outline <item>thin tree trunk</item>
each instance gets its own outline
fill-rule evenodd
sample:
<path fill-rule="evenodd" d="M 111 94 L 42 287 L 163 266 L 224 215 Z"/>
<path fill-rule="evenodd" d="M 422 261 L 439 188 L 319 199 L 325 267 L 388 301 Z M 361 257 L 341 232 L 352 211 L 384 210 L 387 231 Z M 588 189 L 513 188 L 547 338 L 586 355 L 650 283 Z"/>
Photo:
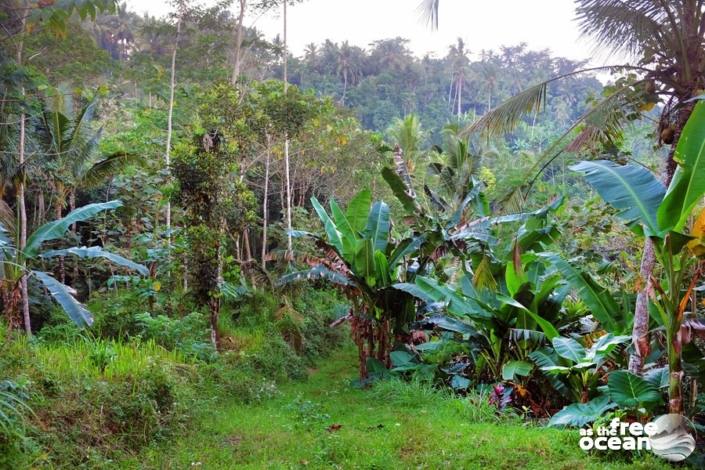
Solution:
<path fill-rule="evenodd" d="M 267 242 L 268 218 L 269 175 L 271 151 L 270 144 L 270 137 L 268 133 L 266 137 L 267 141 L 265 168 L 264 194 L 263 203 L 263 219 L 262 242 L 261 260 L 262 268 L 266 271 Z"/>
<path fill-rule="evenodd" d="M 462 114 L 462 97 L 463 81 L 461 77 L 458 81 L 458 86 L 457 107 L 457 116 L 459 120 Z"/>
<path fill-rule="evenodd" d="M 165 154 L 165 163 L 167 170 L 169 180 L 171 175 L 170 168 L 170 156 L 172 136 L 173 126 L 173 115 L 175 84 L 175 77 L 176 57 L 180 33 L 180 19 L 177 23 L 177 32 L 174 47 L 172 54 L 171 63 L 170 92 L 170 96 L 168 112 L 168 119 L 167 138 Z M 171 245 L 171 203 L 169 199 L 166 205 L 166 228 L 168 244 Z"/>
<path fill-rule="evenodd" d="M 25 162 L 25 141 L 26 137 L 25 132 L 25 114 L 22 113 L 20 119 L 19 163 L 21 175 L 17 190 L 17 196 L 19 212 L 19 241 L 18 248 L 20 252 L 23 252 L 26 246 L 27 238 L 27 216 L 25 200 L 25 170 L 24 166 Z M 29 308 L 28 288 L 26 268 L 26 262 L 22 262 L 22 267 L 23 271 L 20 280 L 21 300 L 24 328 L 28 336 L 32 336 Z M 17 54 L 21 59 L 21 51 Z"/>
<path fill-rule="evenodd" d="M 233 74 L 231 80 L 232 84 L 235 85 L 239 79 L 242 59 L 243 26 L 245 13 L 247 5 L 247 0 L 240 0 L 240 11 L 238 16 L 235 40 L 235 53 L 233 70 Z"/>
<path fill-rule="evenodd" d="M 344 105 L 345 105 L 346 94 L 347 90 L 347 72 L 344 72 L 343 76 L 344 80 L 344 87 L 342 96 L 341 100 L 341 104 Z"/>
<path fill-rule="evenodd" d="M 25 163 L 26 115 L 22 112 L 20 118 L 19 152 L 18 159 L 20 178 L 17 189 L 17 201 L 19 213 L 19 236 L 18 251 L 23 252 L 26 246 L 27 238 L 27 217 L 25 195 L 26 178 Z M 29 305 L 26 261 L 22 261 L 20 283 L 22 312 L 25 331 L 28 336 L 32 335 L 29 309 Z M 26 13 L 23 13 L 20 32 L 21 36 L 18 43 L 17 52 L 17 64 L 22 65 L 22 58 L 24 42 L 24 32 L 26 24 Z M 22 97 L 26 94 L 23 86 L 22 91 Z"/>
<path fill-rule="evenodd" d="M 285 133 L 284 151 L 285 167 L 286 191 L 286 205 L 287 227 L 287 253 L 285 258 L 290 261 L 293 257 L 292 227 L 290 170 L 289 159 L 289 140 L 288 133 Z M 287 1 L 283 1 L 283 10 L 284 32 L 283 36 L 284 46 L 283 68 L 284 88 L 284 94 L 287 95 L 288 91 L 288 83 L 287 68 L 288 54 L 287 31 Z"/>

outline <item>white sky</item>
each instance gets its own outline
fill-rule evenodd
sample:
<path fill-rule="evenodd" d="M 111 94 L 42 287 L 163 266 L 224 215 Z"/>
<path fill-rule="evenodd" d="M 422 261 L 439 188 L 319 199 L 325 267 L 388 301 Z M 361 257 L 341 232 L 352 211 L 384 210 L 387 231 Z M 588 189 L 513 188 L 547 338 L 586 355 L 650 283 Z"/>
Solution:
<path fill-rule="evenodd" d="M 503 45 L 514 45 L 525 41 L 532 50 L 549 49 L 553 54 L 573 59 L 591 59 L 592 65 L 604 65 L 606 57 L 593 58 L 593 44 L 580 37 L 574 18 L 573 0 L 441 0 L 439 31 L 432 31 L 420 22 L 417 7 L 421 0 L 307 0 L 303 3 L 289 8 L 289 43 L 292 54 L 301 55 L 305 45 L 312 42 L 319 43 L 328 38 L 338 43 L 347 40 L 352 44 L 365 48 L 375 40 L 400 36 L 409 39 L 412 51 L 419 57 L 430 51 L 439 56 L 445 55 L 449 46 L 460 36 L 474 55 L 484 49 L 497 49 Z M 270 40 L 282 30 L 282 19 L 279 12 L 270 12 L 261 18 L 248 17 L 247 25 L 259 28 Z M 169 2 L 154 0 L 127 0 L 133 10 L 160 16 L 169 12 Z"/>

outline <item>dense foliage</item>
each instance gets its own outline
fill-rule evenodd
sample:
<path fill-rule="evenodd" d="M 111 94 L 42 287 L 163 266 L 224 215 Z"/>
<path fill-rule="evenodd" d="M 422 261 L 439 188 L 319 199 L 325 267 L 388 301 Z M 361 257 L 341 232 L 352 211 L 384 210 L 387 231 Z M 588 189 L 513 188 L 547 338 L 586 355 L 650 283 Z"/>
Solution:
<path fill-rule="evenodd" d="M 142 17 L 113 1 L 32 2 L 12 0 L 0 9 L 0 306 L 0 467 L 106 467 L 133 459 L 189 432 L 189 423 L 207 418 L 233 402 L 245 409 L 267 402 L 289 381 L 303 380 L 335 349 L 347 350 L 348 335 L 357 351 L 359 375 L 349 386 L 370 390 L 368 398 L 406 408 L 417 398 L 430 415 L 435 402 L 450 423 L 460 416 L 486 424 L 525 421 L 559 427 L 597 426 L 614 418 L 643 423 L 667 412 L 688 417 L 694 430 L 705 427 L 701 385 L 705 380 L 702 304 L 705 239 L 705 128 L 704 79 L 705 7 L 699 2 L 576 0 L 579 26 L 602 46 L 639 57 L 639 64 L 606 67 L 615 75 L 605 86 L 582 64 L 519 45 L 472 56 L 460 39 L 444 57 L 414 57 L 403 38 L 382 39 L 365 48 L 325 41 L 295 58 L 279 38 L 269 41 L 243 23 L 246 10 L 265 15 L 298 2 L 241 0 L 206 6 L 178 0 L 167 18 Z M 293 401 L 299 427 L 321 426 L 327 418 L 310 401 Z M 694 435 L 684 431 L 674 461 L 696 446 Z M 436 23 L 439 1 L 424 1 Z M 332 438 L 343 424 L 332 423 L 325 430 Z M 319 460 L 336 464 L 346 460 L 328 454 Z"/>

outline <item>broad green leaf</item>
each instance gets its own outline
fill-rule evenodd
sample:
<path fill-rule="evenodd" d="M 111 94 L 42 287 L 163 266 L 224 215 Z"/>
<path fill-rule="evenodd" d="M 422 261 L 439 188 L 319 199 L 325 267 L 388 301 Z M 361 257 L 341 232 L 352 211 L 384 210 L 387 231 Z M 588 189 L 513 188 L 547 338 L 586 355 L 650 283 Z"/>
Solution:
<path fill-rule="evenodd" d="M 366 239 L 362 241 L 360 248 L 356 254 L 354 262 L 355 270 L 355 274 L 364 279 L 368 286 L 373 287 L 377 286 L 377 281 L 374 255 L 375 250 L 371 239 Z"/>
<path fill-rule="evenodd" d="M 552 338 L 552 344 L 555 350 L 558 355 L 575 363 L 580 363 L 585 359 L 586 351 L 582 345 L 572 338 L 560 337 Z"/>
<path fill-rule="evenodd" d="M 464 316 L 478 320 L 486 320 L 492 318 L 492 314 L 480 306 L 474 299 L 464 297 L 459 294 L 448 287 L 431 278 L 421 276 L 417 276 L 414 283 L 402 283 L 394 284 L 393 287 L 408 293 L 422 300 L 427 303 L 432 303 L 443 302 L 447 303 L 447 311 L 455 315 Z"/>
<path fill-rule="evenodd" d="M 594 359 L 603 360 L 608 357 L 617 346 L 631 341 L 631 337 L 626 335 L 614 336 L 610 333 L 608 333 L 599 338 L 597 342 L 593 344 L 593 345 L 588 352 L 587 357 Z"/>
<path fill-rule="evenodd" d="M 699 101 L 691 115 L 678 140 L 674 158 L 679 164 L 667 193 L 658 210 L 658 222 L 662 230 L 669 230 L 680 231 L 684 228 L 693 209 L 705 193 L 705 103 Z"/>
<path fill-rule="evenodd" d="M 41 258 L 50 258 L 60 256 L 66 256 L 73 255 L 82 258 L 104 258 L 116 264 L 138 272 L 144 276 L 148 276 L 149 272 L 148 268 L 141 264 L 132 261 L 119 255 L 107 251 L 97 246 L 92 247 L 74 247 L 66 249 L 52 250 L 45 252 L 40 255 Z"/>
<path fill-rule="evenodd" d="M 312 205 L 324 226 L 325 231 L 329 241 L 337 250 L 339 253 L 343 254 L 343 242 L 339 231 L 332 219 L 330 218 L 325 210 L 315 196 L 311 198 Z"/>
<path fill-rule="evenodd" d="M 586 403 L 577 403 L 567 406 L 550 418 L 548 426 L 567 426 L 582 427 L 589 423 L 593 422 L 602 416 L 605 412 L 614 408 L 618 405 L 611 403 L 608 395 L 602 395 Z"/>
<path fill-rule="evenodd" d="M 33 270 L 32 274 L 46 287 L 49 294 L 62 308 L 76 325 L 81 327 L 92 325 L 93 321 L 91 313 L 73 296 L 69 287 L 63 284 L 47 273 Z"/>
<path fill-rule="evenodd" d="M 555 352 L 550 352 L 547 348 L 539 350 L 529 353 L 529 357 L 542 371 L 548 368 L 559 367 L 557 363 L 558 358 Z M 570 395 L 570 391 L 562 381 L 551 375 L 547 376 L 553 387 L 563 395 L 568 396 Z"/>
<path fill-rule="evenodd" d="M 517 271 L 515 264 L 512 260 L 506 263 L 505 274 L 505 282 L 510 295 L 513 296 L 520 290 L 521 286 L 527 282 L 527 279 L 523 270 Z"/>
<path fill-rule="evenodd" d="M 654 368 L 644 372 L 644 379 L 653 385 L 658 389 L 666 389 L 669 384 L 669 369 L 667 365 L 662 367 Z"/>
<path fill-rule="evenodd" d="M 40 246 L 45 242 L 62 238 L 71 225 L 75 223 L 91 219 L 100 212 L 117 208 L 122 206 L 122 202 L 117 200 L 104 203 L 96 203 L 87 205 L 76 209 L 63 218 L 49 222 L 41 226 L 28 238 L 24 253 L 27 258 L 35 258 L 39 253 Z"/>
<path fill-rule="evenodd" d="M 389 263 L 390 269 L 395 269 L 398 264 L 406 257 L 416 252 L 426 240 L 426 235 L 421 235 L 416 237 L 404 239 L 395 247 L 390 256 Z"/>
<path fill-rule="evenodd" d="M 473 326 L 456 318 L 440 315 L 436 315 L 425 319 L 425 322 L 433 325 L 438 328 L 449 331 L 466 335 L 477 335 L 478 333 L 477 329 Z M 434 343 L 440 343 L 439 341 Z"/>
<path fill-rule="evenodd" d="M 524 377 L 530 375 L 530 374 L 534 366 L 530 363 L 525 361 L 513 360 L 515 361 L 510 361 L 505 364 L 502 369 L 502 380 L 515 380 L 515 376 L 520 376 Z"/>
<path fill-rule="evenodd" d="M 497 299 L 501 301 L 502 303 L 522 310 L 526 314 L 530 316 L 541 328 L 546 336 L 547 339 L 551 340 L 561 335 L 556 328 L 547 320 L 527 308 L 522 304 L 514 299 L 501 295 L 497 295 Z"/>
<path fill-rule="evenodd" d="M 609 331 L 621 331 L 621 325 L 618 325 L 614 318 L 618 316 L 620 307 L 607 289 L 597 284 L 591 276 L 575 267 L 555 254 L 550 253 L 541 255 L 550 262 L 563 276 L 573 289 L 577 290 L 580 297 L 590 309 L 593 316 L 596 319 Z"/>
<path fill-rule="evenodd" d="M 357 245 L 358 237 L 347 218 L 335 200 L 331 198 L 330 203 L 331 213 L 335 221 L 336 227 L 341 236 L 341 240 L 342 244 L 344 257 L 349 259 L 355 253 Z"/>
<path fill-rule="evenodd" d="M 408 214 L 416 214 L 418 207 L 414 198 L 407 192 L 407 188 L 404 182 L 398 174 L 390 168 L 386 167 L 382 169 L 382 176 L 389 186 L 395 196 L 400 202 Z"/>
<path fill-rule="evenodd" d="M 470 379 L 456 374 L 452 376 L 452 378 L 450 382 L 450 386 L 456 391 L 461 390 L 465 390 L 469 387 L 471 383 Z"/>
<path fill-rule="evenodd" d="M 347 207 L 346 216 L 352 228 L 357 233 L 362 231 L 365 227 L 372 200 L 371 192 L 368 188 L 359 192 L 357 195 L 352 198 Z"/>
<path fill-rule="evenodd" d="M 658 403 L 662 401 L 662 396 L 656 387 L 651 383 L 635 375 L 623 370 L 617 370 L 608 375 L 608 388 L 611 399 L 619 405 L 628 408 L 638 408 L 646 405 Z"/>
<path fill-rule="evenodd" d="M 365 236 L 373 241 L 374 250 L 385 252 L 387 246 L 389 234 L 391 226 L 390 221 L 390 214 L 388 205 L 381 201 L 377 201 L 373 205 L 370 211 L 365 231 Z"/>
<path fill-rule="evenodd" d="M 380 287 L 387 287 L 391 282 L 389 270 L 389 267 L 386 256 L 382 252 L 377 250 L 374 253 L 376 276 L 379 282 L 376 284 Z"/>
<path fill-rule="evenodd" d="M 619 214 L 633 230 L 641 234 L 640 225 L 644 226 L 648 235 L 658 235 L 660 231 L 657 221 L 657 211 L 664 198 L 665 188 L 650 171 L 643 167 L 634 165 L 619 165 L 611 161 L 602 160 L 598 161 L 583 161 L 571 167 L 572 170 L 583 173 L 587 181 L 600 195 L 605 201 L 620 211 Z"/>
<path fill-rule="evenodd" d="M 390 354 L 391 363 L 393 367 L 398 367 L 405 366 L 411 364 L 415 362 L 415 357 L 411 354 L 405 351 L 392 351 Z"/>

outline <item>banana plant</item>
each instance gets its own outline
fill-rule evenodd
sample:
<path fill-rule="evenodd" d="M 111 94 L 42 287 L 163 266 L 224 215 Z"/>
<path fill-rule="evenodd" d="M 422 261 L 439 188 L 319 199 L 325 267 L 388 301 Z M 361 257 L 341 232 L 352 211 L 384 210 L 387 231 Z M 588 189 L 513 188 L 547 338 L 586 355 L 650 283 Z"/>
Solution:
<path fill-rule="evenodd" d="M 649 300 L 665 329 L 669 369 L 669 408 L 671 413 L 683 414 L 682 382 L 684 374 L 682 364 L 683 338 L 690 335 L 681 331 L 685 325 L 685 314 L 691 298 L 691 294 L 703 272 L 705 210 L 697 216 L 695 209 L 705 193 L 705 103 L 699 101 L 681 134 L 675 153 L 675 161 L 679 164 L 668 189 L 647 169 L 632 164 L 621 166 L 609 161 L 582 161 L 571 169 L 584 174 L 587 181 L 600 195 L 604 200 L 619 211 L 619 215 L 636 234 L 650 237 L 654 244 L 656 257 L 662 268 L 661 277 L 649 279 L 654 287 Z M 688 221 L 695 215 L 696 223 L 688 229 Z"/>
<path fill-rule="evenodd" d="M 0 224 L 0 284 L 3 296 L 3 306 L 8 317 L 15 315 L 19 304 L 19 283 L 21 278 L 26 275 L 30 278 L 35 278 L 45 287 L 49 294 L 62 308 L 75 324 L 82 326 L 90 326 L 93 320 L 89 311 L 75 298 L 73 289 L 65 285 L 46 272 L 32 269 L 32 265 L 39 261 L 64 256 L 76 256 L 82 258 L 101 258 L 106 259 L 117 265 L 133 270 L 144 276 L 149 275 L 148 268 L 97 246 L 89 247 L 76 247 L 54 250 L 43 250 L 43 245 L 47 242 L 62 239 L 73 224 L 91 219 L 103 211 L 115 209 L 123 205 L 119 200 L 109 201 L 110 202 L 89 204 L 74 210 L 64 217 L 41 225 L 29 236 L 24 250 L 20 251 L 9 235 L 10 228 Z"/>
<path fill-rule="evenodd" d="M 307 232 L 295 231 L 291 234 L 296 237 L 308 237 L 315 240 L 322 256 L 307 260 L 312 268 L 287 274 L 279 278 L 277 284 L 282 285 L 302 279 L 321 279 L 333 283 L 348 297 L 352 305 L 350 318 L 353 338 L 359 349 L 360 371 L 361 382 L 368 379 L 367 359 L 375 358 L 386 366 L 390 366 L 390 349 L 393 332 L 400 332 L 415 316 L 413 297 L 393 287 L 394 283 L 411 278 L 415 275 L 407 268 L 425 240 L 422 236 L 397 242 L 391 239 L 390 207 L 382 201 L 372 202 L 370 190 L 363 190 L 352 199 L 344 212 L 334 199 L 330 200 L 330 216 L 314 196 L 311 200 L 314 209 L 323 224 L 325 235 L 318 235 Z"/>
<path fill-rule="evenodd" d="M 559 335 L 557 327 L 569 321 L 561 313 L 561 305 L 570 287 L 539 255 L 558 235 L 557 228 L 546 220 L 551 208 L 530 214 L 520 227 L 510 249 L 504 252 L 497 242 L 481 244 L 469 249 L 468 257 L 473 268 L 464 273 L 457 286 L 445 285 L 428 276 L 417 276 L 413 282 L 399 283 L 394 287 L 409 293 L 437 311 L 441 309 L 453 318 L 450 331 L 458 331 L 458 319 L 466 326 L 474 355 L 474 367 L 478 378 L 514 380 L 519 376 L 529 376 L 533 365 L 529 360 L 529 353 Z M 447 318 L 435 316 L 425 320 L 446 330 Z M 560 204 L 551 205 L 555 210 Z"/>
<path fill-rule="evenodd" d="M 551 339 L 551 347 L 543 348 L 529 354 L 530 358 L 549 379 L 554 388 L 565 397 L 581 403 L 586 403 L 597 395 L 597 388 L 601 380 L 609 371 L 608 362 L 620 346 L 630 341 L 630 336 L 622 335 L 616 337 L 609 333 L 602 336 L 588 348 L 573 338 L 560 336 Z"/>

